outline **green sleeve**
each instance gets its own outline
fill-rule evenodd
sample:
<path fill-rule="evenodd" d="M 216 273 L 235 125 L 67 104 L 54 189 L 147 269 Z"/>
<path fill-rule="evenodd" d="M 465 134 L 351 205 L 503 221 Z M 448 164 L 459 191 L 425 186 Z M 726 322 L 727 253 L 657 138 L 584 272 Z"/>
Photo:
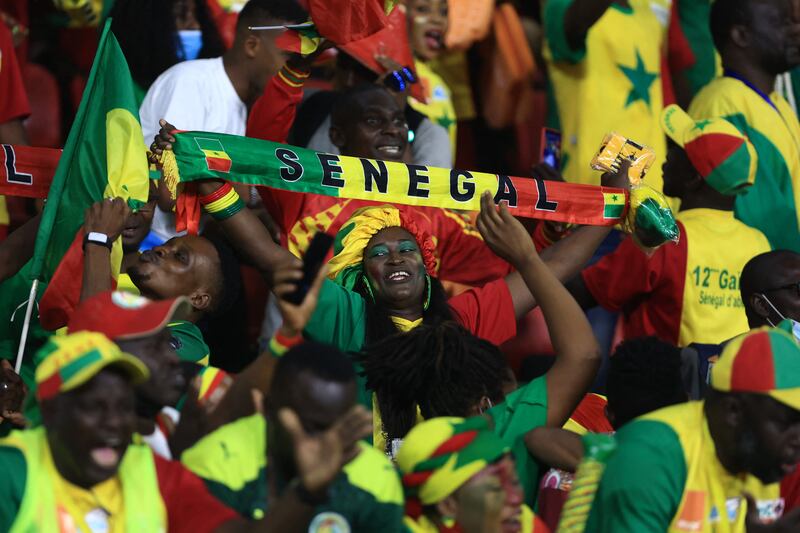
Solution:
<path fill-rule="evenodd" d="M 595 533 L 632 533 L 665 532 L 672 521 L 680 503 L 687 477 L 685 460 L 678 436 L 669 426 L 661 422 L 646 420 L 630 422 L 616 434 L 617 450 L 608 462 L 592 507 L 586 529 Z"/>
<path fill-rule="evenodd" d="M 564 61 L 572 63 L 578 63 L 583 60 L 586 54 L 586 48 L 585 37 L 581 47 L 577 50 L 573 50 L 568 43 L 565 31 L 565 18 L 567 10 L 572 4 L 574 0 L 549 0 L 545 3 L 543 17 L 545 33 L 545 38 L 552 55 L 553 61 Z"/>
<path fill-rule="evenodd" d="M 322 286 L 317 307 L 304 331 L 304 336 L 309 340 L 332 345 L 347 353 L 358 353 L 364 344 L 365 334 L 366 305 L 364 300 L 360 295 L 341 286 L 329 280 L 325 280 Z"/>
<path fill-rule="evenodd" d="M 27 472 L 27 467 L 23 453 L 18 448 L 7 446 L 0 446 L 0 494 L 0 531 L 10 531 L 12 525 L 15 520 L 21 505 L 25 489 Z"/>
<path fill-rule="evenodd" d="M 528 451 L 524 441 L 524 435 L 533 429 L 545 425 L 547 413 L 547 389 L 546 378 L 544 376 L 534 380 L 510 394 L 504 402 L 488 411 L 494 422 L 494 432 L 504 440 L 509 446 L 515 459 L 519 478 L 525 492 L 526 503 L 533 506 L 538 490 L 538 483 L 540 467 L 538 462 Z"/>

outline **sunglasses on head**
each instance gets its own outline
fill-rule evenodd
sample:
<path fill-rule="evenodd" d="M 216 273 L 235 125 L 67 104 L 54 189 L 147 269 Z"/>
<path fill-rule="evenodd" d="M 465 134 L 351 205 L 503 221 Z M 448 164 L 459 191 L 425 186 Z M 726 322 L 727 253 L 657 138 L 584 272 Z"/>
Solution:
<path fill-rule="evenodd" d="M 390 72 L 384 80 L 384 84 L 391 90 L 397 92 L 401 92 L 405 91 L 408 85 L 416 83 L 417 79 L 410 67 L 404 67 L 400 69 Z"/>

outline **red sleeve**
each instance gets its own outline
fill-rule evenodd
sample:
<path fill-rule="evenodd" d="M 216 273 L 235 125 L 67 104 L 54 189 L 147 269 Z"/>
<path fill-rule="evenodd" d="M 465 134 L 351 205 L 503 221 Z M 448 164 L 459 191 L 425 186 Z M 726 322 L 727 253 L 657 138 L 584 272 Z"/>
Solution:
<path fill-rule="evenodd" d="M 246 136 L 279 143 L 285 143 L 295 118 L 297 107 L 303 96 L 303 84 L 309 72 L 303 72 L 284 66 L 278 73 L 270 79 L 262 95 L 252 107 L 247 123 Z M 279 226 L 285 236 L 300 216 L 306 194 L 260 187 L 258 189 L 267 210 Z"/>
<path fill-rule="evenodd" d="M 169 461 L 154 454 L 156 470 L 160 491 L 166 507 L 168 518 L 168 532 L 173 533 L 197 533 L 212 532 L 222 524 L 230 520 L 239 519 L 235 511 L 227 507 L 209 493 L 202 481 L 177 461 Z"/>
<path fill-rule="evenodd" d="M 780 493 L 785 501 L 784 515 L 800 505 L 800 467 L 791 474 L 783 478 L 780 487 Z"/>
<path fill-rule="evenodd" d="M 15 52 L 11 33 L 5 24 L 0 22 L 0 124 L 25 117 L 30 114 L 30 108 Z"/>
<path fill-rule="evenodd" d="M 432 225 L 432 234 L 436 239 L 440 265 L 437 276 L 442 280 L 472 287 L 480 286 L 503 277 L 512 271 L 512 267 L 492 252 L 485 243 L 468 215 L 448 211 L 438 208 L 416 208 L 429 214 Z"/>
<path fill-rule="evenodd" d="M 510 292 L 504 279 L 499 279 L 485 285 L 481 288 L 474 288 L 449 299 L 448 302 L 458 322 L 464 327 L 475 335 L 495 344 L 499 345 L 512 338 L 516 335 L 516 317 Z"/>
<path fill-rule="evenodd" d="M 277 74 L 270 79 L 261 97 L 255 103 L 250 112 L 245 136 L 281 143 L 285 143 L 289 132 L 294 122 L 297 108 L 303 97 L 303 85 L 309 73 L 300 71 L 284 66 Z"/>
<path fill-rule="evenodd" d="M 637 301 L 639 296 L 650 293 L 657 284 L 663 270 L 665 254 L 668 246 L 660 246 L 650 258 L 635 244 L 632 238 L 627 237 L 620 244 L 616 250 L 593 265 L 583 270 L 582 277 L 587 288 L 599 305 L 611 311 L 620 311 L 629 304 Z"/>
<path fill-rule="evenodd" d="M 679 8 L 678 2 L 673 2 L 672 7 L 668 31 L 668 47 L 667 54 L 670 69 L 674 71 L 685 70 L 695 65 L 696 59 L 686 36 L 680 23 Z"/>

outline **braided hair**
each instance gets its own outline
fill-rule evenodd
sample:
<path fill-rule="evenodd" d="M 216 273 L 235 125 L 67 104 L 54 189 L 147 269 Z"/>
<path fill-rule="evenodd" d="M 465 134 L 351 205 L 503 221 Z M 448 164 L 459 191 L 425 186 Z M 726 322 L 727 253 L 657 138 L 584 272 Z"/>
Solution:
<path fill-rule="evenodd" d="M 507 374 L 507 366 L 499 349 L 491 343 L 475 336 L 453 321 L 444 321 L 435 325 L 422 325 L 407 333 L 396 333 L 367 346 L 358 359 L 362 366 L 367 388 L 375 391 L 388 447 L 393 439 L 402 438 L 415 424 L 418 406 L 424 419 L 444 416 L 466 417 L 485 395 L 495 403 L 503 400 L 502 386 Z"/>

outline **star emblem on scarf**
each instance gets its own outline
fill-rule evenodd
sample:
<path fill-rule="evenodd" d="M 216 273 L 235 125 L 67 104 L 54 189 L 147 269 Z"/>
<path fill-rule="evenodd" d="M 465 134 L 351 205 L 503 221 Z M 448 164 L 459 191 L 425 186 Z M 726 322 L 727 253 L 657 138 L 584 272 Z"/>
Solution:
<path fill-rule="evenodd" d="M 636 51 L 636 67 L 630 67 L 622 65 L 618 65 L 618 67 L 631 83 L 632 87 L 628 95 L 625 105 L 626 108 L 637 101 L 642 100 L 649 108 L 650 104 L 649 88 L 660 74 L 647 71 L 638 49 Z"/>

